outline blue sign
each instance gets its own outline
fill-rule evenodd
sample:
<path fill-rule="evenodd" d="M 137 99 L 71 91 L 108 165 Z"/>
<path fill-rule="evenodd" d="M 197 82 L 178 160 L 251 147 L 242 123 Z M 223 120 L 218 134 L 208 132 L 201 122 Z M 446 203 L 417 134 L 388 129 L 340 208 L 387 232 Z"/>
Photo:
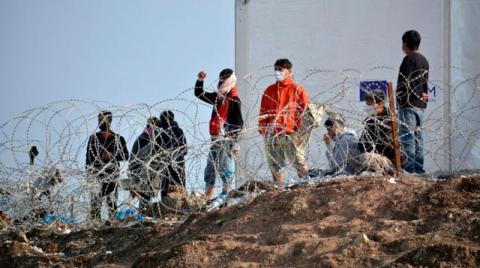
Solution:
<path fill-rule="evenodd" d="M 381 80 L 369 80 L 367 81 L 361 81 L 360 84 L 360 101 L 365 101 L 365 97 L 367 93 L 377 89 L 382 90 L 385 94 L 385 96 L 389 96 L 387 94 L 387 88 L 388 86 L 387 81 Z"/>
<path fill-rule="evenodd" d="M 428 94 L 429 95 L 428 102 L 436 102 L 437 98 L 437 90 L 440 90 L 440 88 L 438 88 L 435 86 L 433 86 L 429 85 Z"/>

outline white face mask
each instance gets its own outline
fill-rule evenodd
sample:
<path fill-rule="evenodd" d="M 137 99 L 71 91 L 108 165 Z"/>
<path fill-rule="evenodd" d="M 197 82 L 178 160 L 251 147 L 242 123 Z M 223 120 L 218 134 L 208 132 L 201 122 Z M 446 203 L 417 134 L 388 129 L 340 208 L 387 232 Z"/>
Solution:
<path fill-rule="evenodd" d="M 369 115 L 371 115 L 375 114 L 376 111 L 374 106 L 367 105 L 364 109 L 364 112 Z"/>
<path fill-rule="evenodd" d="M 283 81 L 285 78 L 285 71 L 275 71 L 275 76 L 277 81 Z"/>

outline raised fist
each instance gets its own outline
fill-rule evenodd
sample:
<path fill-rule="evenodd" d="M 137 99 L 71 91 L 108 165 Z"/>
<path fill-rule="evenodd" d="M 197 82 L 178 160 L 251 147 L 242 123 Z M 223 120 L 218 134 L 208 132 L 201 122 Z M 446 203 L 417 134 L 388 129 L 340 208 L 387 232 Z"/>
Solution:
<path fill-rule="evenodd" d="M 198 74 L 198 80 L 202 81 L 206 78 L 207 74 L 205 71 L 200 71 Z"/>

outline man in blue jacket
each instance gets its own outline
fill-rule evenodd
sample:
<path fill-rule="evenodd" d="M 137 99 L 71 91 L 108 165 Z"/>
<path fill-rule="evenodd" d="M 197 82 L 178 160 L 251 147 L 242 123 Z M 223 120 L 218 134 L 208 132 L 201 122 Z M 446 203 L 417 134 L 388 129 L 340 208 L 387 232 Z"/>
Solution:
<path fill-rule="evenodd" d="M 329 117 L 324 124 L 327 130 L 327 134 L 324 135 L 324 140 L 327 147 L 327 157 L 329 164 L 329 169 L 324 174 L 325 176 L 330 175 L 349 175 L 354 173 L 353 168 L 348 164 L 350 160 L 354 158 L 359 154 L 358 145 L 358 139 L 354 130 L 346 128 L 344 120 L 340 115 L 336 115 L 333 117 Z"/>

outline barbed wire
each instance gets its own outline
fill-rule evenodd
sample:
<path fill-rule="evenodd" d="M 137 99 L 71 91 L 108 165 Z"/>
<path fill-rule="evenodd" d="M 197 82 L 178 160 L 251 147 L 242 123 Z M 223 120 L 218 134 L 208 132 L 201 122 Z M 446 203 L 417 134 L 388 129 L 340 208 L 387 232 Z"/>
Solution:
<path fill-rule="evenodd" d="M 204 171 L 212 140 L 207 131 L 212 107 L 195 98 L 192 87 L 182 91 L 174 98 L 160 101 L 153 104 L 115 105 L 97 101 L 67 100 L 53 102 L 21 113 L 0 126 L 0 156 L 1 210 L 6 211 L 17 224 L 26 228 L 43 221 L 48 214 L 62 215 L 64 222 L 91 223 L 91 195 L 98 196 L 102 182 L 99 174 L 87 171 L 85 162 L 89 137 L 97 131 L 99 112 L 107 110 L 113 114 L 112 130 L 125 138 L 130 160 L 120 162 L 118 169 L 110 179 L 120 187 L 114 201 L 119 208 L 137 208 L 141 193 L 132 181 L 134 171 L 129 165 L 135 159 L 143 168 L 143 174 L 156 183 L 149 184 L 151 203 L 159 205 L 164 213 L 188 214 L 203 209 L 207 201 L 203 195 L 205 190 Z M 428 174 L 450 170 L 480 170 L 480 117 L 480 74 L 475 74 L 466 79 L 449 84 L 445 81 L 429 79 L 430 98 L 423 122 L 425 166 Z M 303 85 L 312 102 L 321 104 L 342 117 L 347 128 L 355 131 L 359 137 L 365 128 L 365 119 L 370 115 L 363 110 L 365 103 L 359 100 L 361 81 L 389 77 L 397 77 L 398 69 L 386 66 L 376 66 L 363 71 L 354 69 L 336 70 L 311 69 L 295 74 L 296 81 Z M 265 66 L 253 73 L 248 74 L 238 81 L 245 125 L 239 137 L 241 152 L 236 159 L 236 187 L 250 181 L 271 181 L 263 139 L 258 133 L 258 118 L 260 101 L 266 87 L 274 81 L 272 66 Z M 183 161 L 177 158 L 181 148 L 157 148 L 143 157 L 132 157 L 131 150 L 137 139 L 145 130 L 148 120 L 152 117 L 159 117 L 164 110 L 172 111 L 186 139 L 187 151 Z M 327 170 L 330 165 L 325 155 L 327 148 L 324 141 L 325 127 L 318 127 L 311 132 L 307 154 L 308 165 L 312 169 Z M 185 185 L 179 188 L 170 189 L 173 199 L 159 198 L 162 182 L 169 177 L 172 170 L 184 173 Z M 52 178 L 52 170 L 58 170 L 61 174 L 62 181 L 49 188 L 49 196 L 35 196 L 32 190 L 42 188 L 38 185 Z M 28 154 L 32 146 L 38 147 L 39 154 L 32 166 L 29 162 Z M 295 181 L 297 176 L 292 169 L 286 172 L 287 181 Z M 151 134 L 152 140 L 157 140 L 165 130 L 156 129 Z M 446 66 L 429 71 L 430 73 L 441 72 Z M 103 208 L 103 218 L 108 218 L 108 212 Z M 457 72 L 465 70 L 455 67 L 448 67 Z M 208 88 L 212 90 L 217 81 L 213 81 Z M 218 189 L 221 180 L 217 179 Z M 184 187 L 186 191 L 178 190 Z"/>

